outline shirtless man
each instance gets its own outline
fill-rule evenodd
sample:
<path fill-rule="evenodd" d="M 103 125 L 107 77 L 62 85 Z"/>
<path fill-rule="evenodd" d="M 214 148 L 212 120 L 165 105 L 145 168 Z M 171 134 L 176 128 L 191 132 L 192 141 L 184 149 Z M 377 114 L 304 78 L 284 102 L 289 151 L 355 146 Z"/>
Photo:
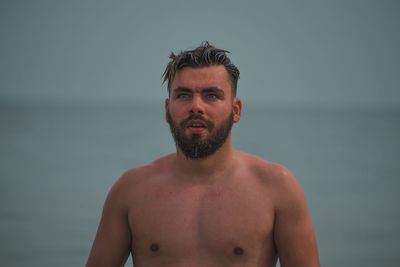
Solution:
<path fill-rule="evenodd" d="M 274 163 L 267 162 L 255 156 L 234 150 L 231 145 L 231 126 L 240 120 L 242 104 L 240 99 L 235 97 L 239 71 L 230 61 L 225 51 L 214 47 L 206 42 L 194 50 L 182 52 L 178 55 L 171 54 L 164 76 L 168 82 L 169 98 L 165 100 L 166 120 L 169 124 L 176 144 L 176 153 L 165 156 L 147 165 L 131 169 L 124 173 L 111 189 L 106 199 L 100 224 L 86 266 L 123 266 L 131 252 L 135 267 L 180 266 L 250 266 L 275 266 L 278 256 L 281 266 L 306 267 L 319 266 L 319 262 L 315 235 L 304 195 L 294 176 L 284 167 Z"/>

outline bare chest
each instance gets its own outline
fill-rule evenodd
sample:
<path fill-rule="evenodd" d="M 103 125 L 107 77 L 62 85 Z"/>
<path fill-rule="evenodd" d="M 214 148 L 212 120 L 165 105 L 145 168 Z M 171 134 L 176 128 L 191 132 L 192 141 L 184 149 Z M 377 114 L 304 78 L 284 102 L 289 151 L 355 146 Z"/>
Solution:
<path fill-rule="evenodd" d="M 135 255 L 139 258 L 155 260 L 160 259 L 173 262 L 177 259 L 199 262 L 206 259 L 220 263 L 226 261 L 227 265 L 235 262 L 240 263 L 251 261 L 259 261 L 265 265 L 266 261 L 272 261 L 275 256 L 272 237 L 274 216 L 273 206 L 266 195 L 252 186 L 242 186 L 240 187 L 210 187 L 200 188 L 196 187 L 182 188 L 167 187 L 153 188 L 147 191 L 131 209 L 129 213 L 129 222 L 132 233 L 132 247 Z M 257 263 L 250 266 L 258 266 Z"/>

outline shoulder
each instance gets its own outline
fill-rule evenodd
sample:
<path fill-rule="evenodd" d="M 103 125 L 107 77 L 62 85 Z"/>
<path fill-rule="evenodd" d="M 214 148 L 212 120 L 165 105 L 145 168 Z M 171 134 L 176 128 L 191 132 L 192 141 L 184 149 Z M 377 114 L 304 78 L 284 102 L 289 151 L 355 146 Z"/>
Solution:
<path fill-rule="evenodd" d="M 301 188 L 297 180 L 290 170 L 284 166 L 277 163 L 267 161 L 257 156 L 241 152 L 244 159 L 245 164 L 245 168 L 256 178 L 258 183 L 263 187 L 269 190 L 269 192 L 278 196 L 283 194 L 287 195 L 297 193 L 302 193 Z"/>
<path fill-rule="evenodd" d="M 260 179 L 266 182 L 272 182 L 276 183 L 289 182 L 294 179 L 295 179 L 292 173 L 284 166 L 277 163 L 267 161 L 259 157 L 254 155 L 241 152 L 241 156 L 243 160 L 245 168 L 255 175 Z"/>
<path fill-rule="evenodd" d="M 145 165 L 139 166 L 129 169 L 123 173 L 117 182 L 122 184 L 139 183 L 150 179 L 166 171 L 170 168 L 170 164 L 172 156 L 172 154 L 160 158 L 150 163 Z"/>
<path fill-rule="evenodd" d="M 266 161 L 256 156 L 247 154 L 247 167 L 252 174 L 253 177 L 255 177 L 257 185 L 264 191 L 264 194 L 268 199 L 273 201 L 276 212 L 282 214 L 282 211 L 292 213 L 296 213 L 300 211 L 305 214 L 307 209 L 306 199 L 303 190 L 295 177 L 290 170 L 286 168 L 286 167 L 276 163 Z"/>
<path fill-rule="evenodd" d="M 144 190 L 155 180 L 161 175 L 166 172 L 170 162 L 171 154 L 158 159 L 148 164 L 132 168 L 125 171 L 113 185 L 109 192 L 108 198 L 116 199 L 120 199 L 122 202 L 126 202 L 127 198 L 132 196 Z"/>

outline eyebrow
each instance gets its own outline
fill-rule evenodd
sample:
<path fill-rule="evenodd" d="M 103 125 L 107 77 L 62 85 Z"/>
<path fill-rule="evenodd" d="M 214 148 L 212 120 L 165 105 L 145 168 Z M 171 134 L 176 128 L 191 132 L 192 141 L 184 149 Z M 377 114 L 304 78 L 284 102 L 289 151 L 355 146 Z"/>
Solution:
<path fill-rule="evenodd" d="M 210 87 L 199 90 L 203 93 L 211 93 L 209 92 L 217 93 L 223 95 L 224 93 L 225 92 L 221 89 L 217 87 Z M 174 93 L 185 92 L 189 93 L 193 93 L 194 90 L 184 87 L 179 86 L 173 90 Z"/>

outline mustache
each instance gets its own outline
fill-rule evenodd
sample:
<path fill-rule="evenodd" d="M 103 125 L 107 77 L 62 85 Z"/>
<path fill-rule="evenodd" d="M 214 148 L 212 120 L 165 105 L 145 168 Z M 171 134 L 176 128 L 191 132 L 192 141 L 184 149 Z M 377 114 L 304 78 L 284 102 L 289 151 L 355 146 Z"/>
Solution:
<path fill-rule="evenodd" d="M 190 116 L 182 121 L 180 125 L 183 129 L 186 126 L 189 121 L 194 120 L 202 120 L 207 126 L 210 130 L 213 128 L 214 124 L 210 121 L 206 119 L 200 115 L 190 115 Z"/>

